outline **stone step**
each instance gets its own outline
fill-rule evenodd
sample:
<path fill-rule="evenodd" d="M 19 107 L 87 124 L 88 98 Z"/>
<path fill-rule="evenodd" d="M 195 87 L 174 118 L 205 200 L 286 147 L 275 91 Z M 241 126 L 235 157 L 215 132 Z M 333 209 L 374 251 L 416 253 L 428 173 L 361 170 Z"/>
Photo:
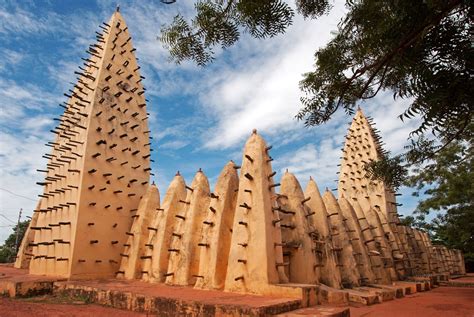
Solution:
<path fill-rule="evenodd" d="M 343 290 L 348 293 L 348 297 L 350 304 L 367 305 L 367 306 L 379 303 L 381 303 L 381 300 L 379 294 L 375 292 L 366 289 L 360 288 L 356 288 L 358 289 Z"/>
<path fill-rule="evenodd" d="M 402 287 L 404 290 L 404 295 L 408 295 L 416 293 L 418 288 L 421 288 L 421 286 L 416 285 L 421 283 L 413 282 L 402 281 L 398 281 L 393 283 L 396 286 Z"/>
<path fill-rule="evenodd" d="M 319 285 L 318 300 L 318 304 L 320 304 L 325 305 L 323 304 L 332 305 L 337 305 L 348 304 L 349 302 L 348 293 L 343 290 L 336 289 L 322 284 Z"/>
<path fill-rule="evenodd" d="M 390 297 L 394 294 L 394 298 L 401 298 L 405 296 L 405 287 L 393 284 L 392 285 L 374 284 L 370 286 L 377 289 L 381 289 L 385 290 L 391 294 Z"/>

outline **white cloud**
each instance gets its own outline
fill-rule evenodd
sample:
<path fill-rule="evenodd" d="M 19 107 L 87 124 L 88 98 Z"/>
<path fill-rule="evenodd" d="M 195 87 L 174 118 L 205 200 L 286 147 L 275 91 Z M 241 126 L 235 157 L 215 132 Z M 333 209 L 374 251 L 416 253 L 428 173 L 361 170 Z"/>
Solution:
<path fill-rule="evenodd" d="M 159 148 L 164 149 L 168 149 L 175 150 L 180 149 L 188 145 L 188 142 L 184 141 L 177 140 L 166 142 L 160 145 Z"/>
<path fill-rule="evenodd" d="M 337 164 L 339 163 L 340 149 L 339 145 L 331 139 L 325 139 L 317 145 L 310 143 L 305 145 L 290 153 L 286 154 L 282 157 L 276 158 L 275 167 L 279 169 L 281 173 L 284 173 L 286 169 L 297 177 L 303 186 L 306 183 L 310 176 L 312 176 L 321 188 L 327 187 L 331 187 L 334 185 L 334 181 L 337 177 L 336 173 L 338 169 Z"/>
<path fill-rule="evenodd" d="M 19 210 L 23 208 L 23 215 L 22 220 L 25 220 L 25 216 L 31 216 L 37 202 L 37 196 L 41 191 L 41 187 L 35 184 L 42 177 L 35 170 L 44 168 L 45 160 L 41 158 L 41 153 L 45 153 L 45 139 L 33 135 L 20 138 L 16 134 L 0 133 L 0 140 L 0 213 L 11 219 L 17 219 Z M 9 230 L 0 230 L 0 241 L 4 240 L 10 232 Z M 17 196 L 17 195 L 28 197 L 29 199 Z"/>
<path fill-rule="evenodd" d="M 50 109 L 61 101 L 62 97 L 45 91 L 40 87 L 34 84 L 29 83 L 21 84 L 17 81 L 1 79 L 0 77 L 0 103 L 2 107 L 2 111 L 7 108 L 12 107 L 23 109 L 32 109 L 40 111 L 44 111 L 46 107 Z M 10 113 L 16 112 L 18 115 L 21 111 L 14 111 L 6 110 Z"/>
<path fill-rule="evenodd" d="M 0 54 L 2 57 L 0 60 L 0 72 L 5 70 L 8 66 L 13 67 L 23 60 L 25 58 L 25 54 L 22 53 L 14 50 L 8 49 L 4 48 L 6 49 L 0 49 Z"/>
<path fill-rule="evenodd" d="M 0 25 L 0 33 L 13 33 L 17 34 L 22 33 L 43 32 L 46 26 L 43 22 L 44 20 L 39 19 L 35 18 L 32 13 L 21 9 L 17 7 L 13 9 L 13 12 L 9 11 L 5 8 L 0 7 L 0 19 L 2 22 Z"/>
<path fill-rule="evenodd" d="M 255 47 L 241 45 L 236 53 L 231 49 L 232 55 L 237 54 L 241 62 L 233 69 L 227 69 L 225 73 L 217 76 L 218 80 L 213 80 L 201 95 L 203 107 L 217 119 L 217 133 L 204 136 L 206 146 L 210 148 L 230 147 L 242 141 L 245 136 L 254 128 L 270 135 L 279 134 L 301 128 L 302 122 L 296 122 L 294 118 L 301 106 L 299 100 L 301 94 L 298 85 L 303 73 L 311 70 L 314 59 L 313 55 L 316 49 L 326 43 L 330 37 L 330 31 L 334 29 L 341 15 L 339 6 L 328 16 L 315 21 L 304 21 L 300 16 L 296 17 L 295 23 L 283 36 L 258 44 L 263 50 L 255 51 Z M 244 49 L 248 50 L 246 58 L 242 58 L 245 54 Z"/>

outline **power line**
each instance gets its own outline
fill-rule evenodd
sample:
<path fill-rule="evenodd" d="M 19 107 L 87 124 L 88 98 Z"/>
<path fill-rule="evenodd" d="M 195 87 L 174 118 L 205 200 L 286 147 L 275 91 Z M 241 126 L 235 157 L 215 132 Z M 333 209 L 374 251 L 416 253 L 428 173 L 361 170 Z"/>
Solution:
<path fill-rule="evenodd" d="M 16 224 L 16 222 L 10 219 L 4 215 L 2 214 L 0 214 L 0 216 L 9 221 L 12 223 Z"/>
<path fill-rule="evenodd" d="M 28 197 L 17 194 L 6 189 L 0 188 L 0 190 L 2 190 L 11 194 L 15 196 L 19 197 L 33 201 L 37 201 Z"/>

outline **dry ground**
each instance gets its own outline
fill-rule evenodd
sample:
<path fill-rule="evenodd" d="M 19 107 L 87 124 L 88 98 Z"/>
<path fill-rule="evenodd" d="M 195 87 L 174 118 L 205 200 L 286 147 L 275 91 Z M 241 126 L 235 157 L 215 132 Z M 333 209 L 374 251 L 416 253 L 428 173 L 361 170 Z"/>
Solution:
<path fill-rule="evenodd" d="M 444 317 L 474 317 L 474 288 L 460 287 L 439 287 L 430 291 L 417 293 L 384 303 L 375 305 L 355 308 L 351 306 L 351 317 Z"/>

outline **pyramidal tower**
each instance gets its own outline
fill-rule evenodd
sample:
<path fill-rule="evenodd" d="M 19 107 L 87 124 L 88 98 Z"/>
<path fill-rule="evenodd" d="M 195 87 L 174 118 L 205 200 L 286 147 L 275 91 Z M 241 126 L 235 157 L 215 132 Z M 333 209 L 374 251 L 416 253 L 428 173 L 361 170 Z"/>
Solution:
<path fill-rule="evenodd" d="M 97 32 L 97 42 L 88 48 L 88 58 L 83 58 L 85 64 L 79 67 L 77 82 L 66 95 L 69 100 L 60 106 L 65 109 L 54 130 L 55 140 L 46 144 L 52 151 L 43 156 L 49 160 L 45 170 L 39 170 L 47 175 L 41 184 L 45 190 L 40 196 L 37 221 L 30 229 L 34 231 L 34 237 L 29 244 L 32 248 L 30 256 L 30 273 L 80 278 L 112 277 L 119 268 L 121 251 L 128 238 L 126 233 L 130 229 L 133 217 L 137 211 L 141 197 L 147 192 L 150 175 L 150 144 L 144 90 L 130 34 L 123 18 L 117 9 L 108 22 L 101 25 L 101 32 Z"/>
<path fill-rule="evenodd" d="M 339 197 L 344 197 L 351 202 L 357 201 L 364 210 L 374 208 L 391 221 L 397 219 L 396 213 L 394 192 L 388 188 L 381 182 L 373 181 L 366 177 L 364 169 L 364 165 L 372 161 L 376 161 L 380 159 L 384 153 L 381 142 L 376 129 L 372 128 L 368 118 L 367 119 L 359 108 L 349 128 L 343 150 L 338 187 Z"/>
<path fill-rule="evenodd" d="M 382 182 L 372 180 L 366 176 L 364 165 L 372 161 L 376 161 L 381 159 L 385 152 L 382 148 L 382 143 L 376 129 L 371 126 L 370 119 L 367 119 L 359 108 L 349 129 L 343 150 L 338 187 L 338 193 L 340 198 L 346 198 L 351 204 L 357 202 L 366 214 L 375 212 L 380 220 L 380 225 L 382 226 L 384 234 L 388 241 L 391 253 L 386 258 L 388 266 L 394 266 L 396 270 L 398 278 L 403 279 L 409 271 L 410 267 L 406 245 L 402 243 L 397 227 L 400 223 L 397 212 L 397 205 L 394 191 Z M 371 223 L 371 226 L 378 227 L 377 223 Z"/>

